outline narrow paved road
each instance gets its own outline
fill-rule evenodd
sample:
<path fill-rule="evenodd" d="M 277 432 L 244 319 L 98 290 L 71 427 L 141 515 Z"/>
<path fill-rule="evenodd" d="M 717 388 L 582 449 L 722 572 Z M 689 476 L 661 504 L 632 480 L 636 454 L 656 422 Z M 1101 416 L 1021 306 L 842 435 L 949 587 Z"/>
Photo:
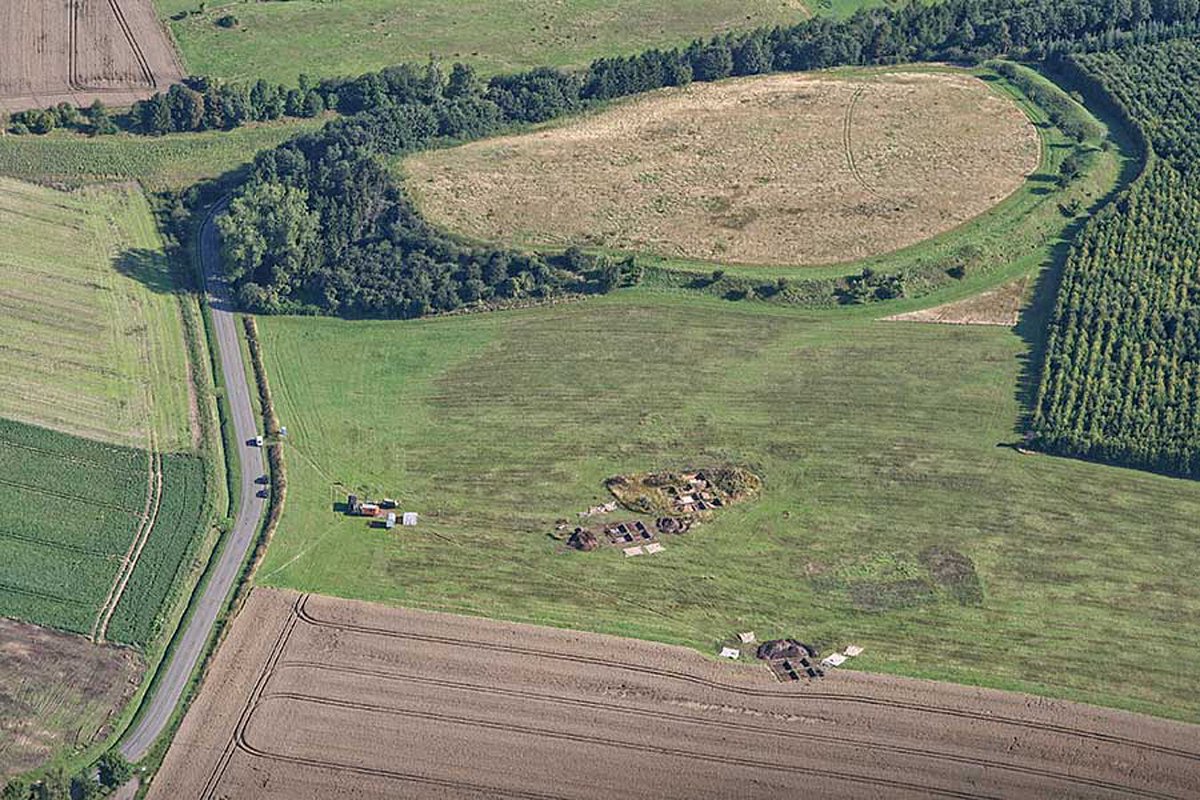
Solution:
<path fill-rule="evenodd" d="M 249 548 L 255 540 L 266 501 L 257 496 L 258 486 L 254 481 L 265 472 L 262 449 L 250 444 L 258 430 L 237 333 L 235 316 L 228 288 L 219 275 L 219 241 L 214 219 L 219 206 L 206 217 L 200 236 L 200 255 L 210 300 L 211 314 L 241 466 L 240 506 L 232 530 L 226 537 L 215 569 L 203 593 L 194 604 L 192 615 L 165 668 L 160 667 L 160 680 L 143 714 L 121 743 L 120 751 L 131 763 L 141 760 L 167 725 L 211 633 L 217 617 L 224 605 Z"/>

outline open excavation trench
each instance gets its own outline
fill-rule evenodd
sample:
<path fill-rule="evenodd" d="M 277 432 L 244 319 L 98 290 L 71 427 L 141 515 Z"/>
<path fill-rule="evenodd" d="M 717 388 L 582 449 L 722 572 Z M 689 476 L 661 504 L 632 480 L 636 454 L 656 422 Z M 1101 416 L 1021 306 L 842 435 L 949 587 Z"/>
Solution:
<path fill-rule="evenodd" d="M 795 796 L 815 792 L 851 797 L 1185 797 L 1200 791 L 1200 752 L 1194 727 L 1160 720 L 1013 694 L 843 672 L 816 683 L 778 683 L 765 667 L 717 664 L 687 650 L 618 638 L 403 610 L 259 588 L 251 595 L 151 789 L 151 796 L 319 798 L 340 792 L 359 797 L 433 796 L 546 798 Z"/>

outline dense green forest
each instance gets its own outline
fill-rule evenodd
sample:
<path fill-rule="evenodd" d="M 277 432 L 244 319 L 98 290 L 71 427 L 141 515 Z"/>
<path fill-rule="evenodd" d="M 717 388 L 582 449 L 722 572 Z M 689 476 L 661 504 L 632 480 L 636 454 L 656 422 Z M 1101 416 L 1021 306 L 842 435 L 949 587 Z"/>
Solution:
<path fill-rule="evenodd" d="M 1200 477 L 1200 46 L 1195 39 L 1071 57 L 1069 66 L 1103 87 L 1143 131 L 1148 152 L 1145 172 L 1119 201 L 1088 223 L 1067 259 L 1049 336 L 1043 376 L 1035 411 L 1034 434 L 1039 447 L 1063 454 L 1104 460 L 1191 477 Z"/>

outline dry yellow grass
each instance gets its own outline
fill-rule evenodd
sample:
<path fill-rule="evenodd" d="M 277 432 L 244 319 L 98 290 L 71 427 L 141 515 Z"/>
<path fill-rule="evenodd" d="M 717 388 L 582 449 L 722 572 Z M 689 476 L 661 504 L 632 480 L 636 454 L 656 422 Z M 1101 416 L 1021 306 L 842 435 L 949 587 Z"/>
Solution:
<path fill-rule="evenodd" d="M 989 325 L 1012 327 L 1018 323 L 1021 310 L 1029 293 L 1029 278 L 1023 278 L 977 295 L 925 309 L 889 316 L 884 320 L 967 325 Z"/>
<path fill-rule="evenodd" d="M 1015 191 L 1039 164 L 1037 132 L 1018 106 L 968 73 L 895 71 L 841 76 L 830 74 L 782 74 L 660 91 L 558 127 L 418 154 L 402 164 L 414 195 L 430 219 L 472 237 L 524 245 L 582 245 L 751 264 L 815 264 L 845 261 L 888 252 L 936 235 L 974 217 Z"/>

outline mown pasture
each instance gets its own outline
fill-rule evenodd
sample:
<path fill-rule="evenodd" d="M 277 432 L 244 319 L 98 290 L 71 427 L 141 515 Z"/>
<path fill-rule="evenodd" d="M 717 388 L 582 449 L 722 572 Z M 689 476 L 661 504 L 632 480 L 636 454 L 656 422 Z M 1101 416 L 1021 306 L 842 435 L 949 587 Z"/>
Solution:
<path fill-rule="evenodd" d="M 182 190 L 200 181 L 219 176 L 250 162 L 258 151 L 273 147 L 298 134 L 319 127 L 323 120 L 291 120 L 281 122 L 258 124 L 229 131 L 217 131 L 150 137 L 130 135 L 115 135 L 91 138 L 65 132 L 39 136 L 0 136 L 0 174 L 25 180 L 70 185 L 119 181 L 137 181 L 150 191 Z"/>
<path fill-rule="evenodd" d="M 635 0 L 461 0 L 449 4 L 438 0 L 342 0 L 334 5 L 316 0 L 253 4 L 211 4 L 201 13 L 199 0 L 155 0 L 162 16 L 167 18 L 191 73 L 252 80 L 258 78 L 294 84 L 300 72 L 314 76 L 355 75 L 405 61 L 423 61 L 431 55 L 446 61 L 468 61 L 487 74 L 516 71 L 539 66 L 583 66 L 596 57 L 637 52 L 655 46 L 673 46 L 724 31 L 796 23 L 811 14 L 802 0 L 698 0 L 646 3 Z M 216 20 L 232 13 L 238 23 L 232 28 L 221 27 Z M 838 8 L 856 1 L 837 0 Z"/>
<path fill-rule="evenodd" d="M 398 323 L 264 317 L 259 323 L 280 420 L 287 426 L 288 504 L 258 579 L 268 585 L 689 644 L 709 653 L 736 630 L 755 629 L 761 637 L 790 634 L 826 647 L 855 642 L 868 648 L 855 667 L 1022 690 L 1200 721 L 1196 695 L 1200 609 L 1194 527 L 1200 496 L 1195 483 L 1087 463 L 1021 454 L 1014 450 L 1031 347 L 1019 330 L 880 322 L 872 307 L 813 313 L 638 288 L 573 305 Z M 556 523 L 604 499 L 606 476 L 719 461 L 748 463 L 766 479 L 762 500 L 734 508 L 651 557 L 623 559 L 619 550 L 569 552 L 552 537 Z M 371 496 L 394 494 L 423 517 L 418 528 L 385 533 L 337 511 L 349 489 Z M 932 547 L 965 556 L 964 585 L 941 584 L 927 566 Z M 919 307 L 905 300 L 887 305 L 888 313 Z"/>
<path fill-rule="evenodd" d="M 145 196 L 135 187 L 88 188 L 71 194 L 0 177 L 0 304 L 6 321 L 0 333 L 0 416 L 129 446 L 182 450 L 192 447 L 187 357 L 181 317 L 163 244 Z"/>

